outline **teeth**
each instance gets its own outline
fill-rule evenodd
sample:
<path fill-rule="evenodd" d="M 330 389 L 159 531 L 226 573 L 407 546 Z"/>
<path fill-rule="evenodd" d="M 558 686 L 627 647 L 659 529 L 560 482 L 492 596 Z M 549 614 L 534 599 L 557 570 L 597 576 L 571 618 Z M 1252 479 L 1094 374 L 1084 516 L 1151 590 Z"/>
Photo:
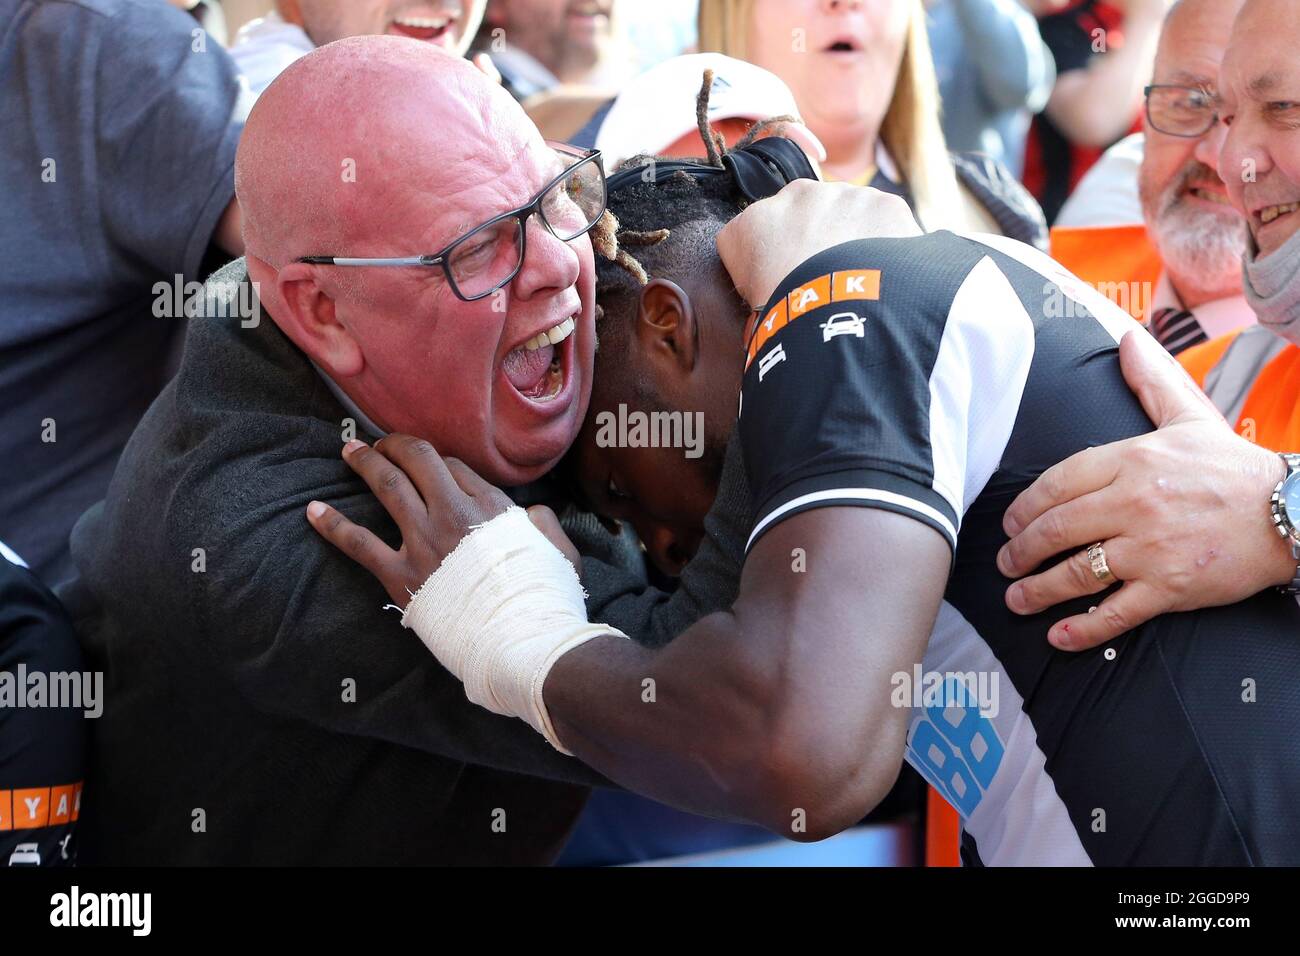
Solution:
<path fill-rule="evenodd" d="M 548 345 L 558 345 L 572 333 L 576 327 L 575 319 L 571 316 L 552 328 L 539 333 L 531 339 L 524 343 L 523 348 L 528 351 L 534 351 Z"/>
<path fill-rule="evenodd" d="M 1220 204 L 1229 205 L 1229 199 L 1220 193 L 1210 190 L 1196 188 L 1192 190 L 1193 194 L 1202 199 Z"/>
<path fill-rule="evenodd" d="M 1267 207 L 1260 212 L 1260 218 L 1262 222 L 1266 224 L 1271 222 L 1283 215 L 1300 209 L 1300 202 L 1294 202 L 1292 203 Z"/>
<path fill-rule="evenodd" d="M 438 18 L 406 17 L 395 18 L 395 22 L 401 25 L 413 28 L 422 29 L 440 29 L 449 23 L 449 17 Z"/>

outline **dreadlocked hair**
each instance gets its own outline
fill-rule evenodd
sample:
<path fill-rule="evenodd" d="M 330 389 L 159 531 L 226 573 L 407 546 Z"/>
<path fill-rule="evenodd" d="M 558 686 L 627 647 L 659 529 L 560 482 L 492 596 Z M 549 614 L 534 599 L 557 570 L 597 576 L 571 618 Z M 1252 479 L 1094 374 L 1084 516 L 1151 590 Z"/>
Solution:
<path fill-rule="evenodd" d="M 597 258 L 598 320 L 611 311 L 621 314 L 635 303 L 640 289 L 654 277 L 713 267 L 721 269 L 714 243 L 717 232 L 749 204 L 730 176 L 695 177 L 681 170 L 656 183 L 651 173 L 609 195 L 609 207 L 590 234 Z M 697 127 L 707 156 L 699 161 L 675 159 L 705 167 L 724 168 L 723 158 L 729 152 L 721 136 L 711 129 L 708 120 L 709 96 L 714 77 L 712 69 L 704 70 L 702 85 L 696 100 Z M 787 124 L 800 122 L 796 117 L 782 115 L 756 123 L 736 146 L 739 150 L 763 135 L 781 131 Z M 649 167 L 667 160 L 663 157 L 640 155 L 628 159 L 619 169 Z M 600 337 L 605 342 L 611 336 L 602 327 Z"/>

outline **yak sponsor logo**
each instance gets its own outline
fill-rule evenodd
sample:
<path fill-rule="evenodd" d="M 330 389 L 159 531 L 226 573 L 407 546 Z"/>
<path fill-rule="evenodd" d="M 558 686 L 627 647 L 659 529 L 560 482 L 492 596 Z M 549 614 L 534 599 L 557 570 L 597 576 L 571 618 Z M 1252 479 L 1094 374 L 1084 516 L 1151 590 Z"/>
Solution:
<path fill-rule="evenodd" d="M 877 270 L 845 270 L 832 273 L 832 302 L 857 301 L 871 301 L 879 299 L 881 272 Z"/>
<path fill-rule="evenodd" d="M 824 275 L 796 288 L 790 292 L 788 298 L 790 319 L 793 320 L 831 301 L 831 275 Z"/>
<path fill-rule="evenodd" d="M 77 885 L 73 885 L 68 893 L 56 893 L 50 897 L 51 908 L 50 923 L 52 927 L 129 927 L 135 936 L 148 936 L 151 931 L 151 893 L 82 893 Z"/>
<path fill-rule="evenodd" d="M 778 331 L 785 326 L 788 320 L 787 298 L 783 297 L 766 315 L 758 325 L 750 342 L 749 361 L 753 360 L 758 350 Z"/>
<path fill-rule="evenodd" d="M 69 824 L 78 820 L 83 786 L 82 782 L 68 785 L 7 790 L 0 790 L 0 831 L 35 829 Z"/>
<path fill-rule="evenodd" d="M 880 299 L 881 270 L 862 270 L 841 270 L 821 276 L 792 290 L 774 305 L 756 325 L 747 350 L 746 371 L 766 344 L 786 325 L 823 306 L 840 302 L 859 301 L 872 301 Z"/>

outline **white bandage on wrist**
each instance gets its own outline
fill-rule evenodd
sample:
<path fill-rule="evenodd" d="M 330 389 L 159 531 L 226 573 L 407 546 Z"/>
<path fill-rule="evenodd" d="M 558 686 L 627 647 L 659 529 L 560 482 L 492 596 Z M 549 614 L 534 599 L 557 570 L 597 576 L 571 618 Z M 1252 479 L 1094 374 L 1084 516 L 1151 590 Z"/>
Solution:
<path fill-rule="evenodd" d="M 525 720 L 562 753 L 570 753 L 558 740 L 541 693 L 550 668 L 563 654 L 593 638 L 605 635 L 627 637 L 615 628 L 587 622 L 584 593 L 573 566 L 532 523 L 522 508 L 513 507 L 467 535 L 413 596 L 402 617 L 402 625 L 414 630 L 438 660 L 464 684 L 469 700 L 495 712 Z"/>

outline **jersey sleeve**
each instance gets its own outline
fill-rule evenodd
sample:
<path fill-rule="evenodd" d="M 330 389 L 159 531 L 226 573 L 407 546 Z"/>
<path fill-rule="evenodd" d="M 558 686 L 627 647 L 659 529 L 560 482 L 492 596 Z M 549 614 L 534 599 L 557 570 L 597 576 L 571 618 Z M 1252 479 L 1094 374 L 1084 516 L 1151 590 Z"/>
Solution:
<path fill-rule="evenodd" d="M 1034 325 L 1013 288 L 982 245 L 948 233 L 913 238 L 861 240 L 840 245 L 809 259 L 782 282 L 764 309 L 748 344 L 738 427 L 755 505 L 755 518 L 746 551 L 776 523 L 814 507 L 863 506 L 901 513 L 933 527 L 955 550 L 962 515 L 996 469 L 1011 436 L 1033 355 Z"/>

